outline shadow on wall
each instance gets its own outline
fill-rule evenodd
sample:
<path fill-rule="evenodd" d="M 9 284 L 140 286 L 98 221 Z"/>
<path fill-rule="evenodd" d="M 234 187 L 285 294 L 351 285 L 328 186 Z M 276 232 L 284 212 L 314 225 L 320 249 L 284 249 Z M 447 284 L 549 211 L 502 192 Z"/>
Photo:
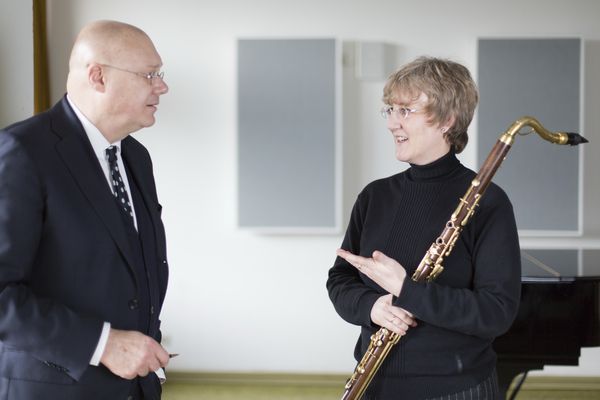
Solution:
<path fill-rule="evenodd" d="M 76 23 L 76 8 L 73 3 L 59 0 L 47 0 L 47 21 L 48 53 L 49 74 L 50 86 L 50 106 L 54 105 L 66 92 L 66 82 L 68 71 L 68 64 L 71 48 L 79 31 L 88 20 L 80 25 Z"/>
<path fill-rule="evenodd" d="M 345 229 L 357 195 L 370 180 L 362 177 L 363 171 L 369 170 L 368 165 L 369 161 L 365 155 L 364 147 L 361 142 L 362 138 L 367 137 L 373 132 L 362 132 L 364 126 L 369 125 L 367 121 L 363 121 L 361 112 L 365 107 L 364 102 L 365 92 L 368 86 L 376 85 L 381 91 L 389 75 L 399 68 L 402 51 L 401 46 L 386 43 L 374 42 L 344 41 L 342 47 L 343 57 L 342 61 L 343 65 L 342 79 L 343 91 L 342 109 L 343 165 L 343 189 L 342 228 Z M 368 110 L 377 109 L 381 104 L 376 102 L 369 105 Z M 392 157 L 390 152 L 385 155 Z M 380 100 L 381 92 L 377 100 Z"/>

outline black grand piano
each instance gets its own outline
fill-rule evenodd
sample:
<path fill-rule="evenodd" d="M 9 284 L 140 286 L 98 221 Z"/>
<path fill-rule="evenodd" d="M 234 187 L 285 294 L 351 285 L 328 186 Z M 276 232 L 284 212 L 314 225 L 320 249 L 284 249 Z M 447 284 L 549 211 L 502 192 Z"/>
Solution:
<path fill-rule="evenodd" d="M 516 320 L 508 332 L 495 340 L 494 347 L 498 355 L 498 372 L 500 388 L 505 394 L 515 376 L 528 371 L 541 369 L 546 365 L 578 365 L 581 348 L 600 346 L 600 249 L 568 249 L 562 250 L 552 249 L 534 250 L 522 249 L 522 291 L 520 308 Z"/>

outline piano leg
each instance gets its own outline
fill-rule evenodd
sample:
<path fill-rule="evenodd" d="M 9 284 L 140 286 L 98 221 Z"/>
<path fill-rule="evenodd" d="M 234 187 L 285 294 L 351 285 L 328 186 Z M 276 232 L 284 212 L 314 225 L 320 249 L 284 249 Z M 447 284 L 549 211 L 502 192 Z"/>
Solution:
<path fill-rule="evenodd" d="M 529 370 L 542 369 L 543 365 L 538 364 L 510 363 L 502 362 L 498 362 L 497 367 L 498 381 L 500 393 L 503 399 L 507 399 L 508 391 L 513 380 L 519 374 L 528 372 Z"/>

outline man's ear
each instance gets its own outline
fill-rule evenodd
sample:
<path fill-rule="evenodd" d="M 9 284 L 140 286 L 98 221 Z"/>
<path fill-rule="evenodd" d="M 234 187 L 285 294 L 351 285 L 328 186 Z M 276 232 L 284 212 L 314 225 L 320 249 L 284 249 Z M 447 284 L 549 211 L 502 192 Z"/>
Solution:
<path fill-rule="evenodd" d="M 101 65 L 97 64 L 90 64 L 87 69 L 88 81 L 91 87 L 95 90 L 99 92 L 105 92 L 105 77 L 103 73 L 104 71 Z"/>

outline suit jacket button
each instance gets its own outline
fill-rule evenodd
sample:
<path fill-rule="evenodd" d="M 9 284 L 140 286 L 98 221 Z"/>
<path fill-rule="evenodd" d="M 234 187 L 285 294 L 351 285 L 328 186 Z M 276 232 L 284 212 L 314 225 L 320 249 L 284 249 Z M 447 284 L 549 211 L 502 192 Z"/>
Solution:
<path fill-rule="evenodd" d="M 135 310 L 138 309 L 139 305 L 139 303 L 137 299 L 133 299 L 129 301 L 129 307 L 131 310 Z"/>

